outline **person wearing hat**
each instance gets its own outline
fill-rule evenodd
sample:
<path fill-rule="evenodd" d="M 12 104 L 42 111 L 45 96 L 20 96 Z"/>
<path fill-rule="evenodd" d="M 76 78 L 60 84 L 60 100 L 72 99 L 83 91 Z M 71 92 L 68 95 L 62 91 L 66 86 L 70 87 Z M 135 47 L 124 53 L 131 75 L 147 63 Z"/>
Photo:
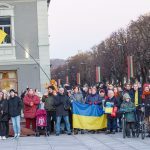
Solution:
<path fill-rule="evenodd" d="M 16 90 L 12 89 L 10 91 L 10 97 L 8 101 L 9 113 L 10 116 L 12 121 L 14 133 L 14 138 L 19 138 L 21 132 L 20 125 L 20 119 L 22 104 L 21 99 L 17 96 L 15 95 L 15 91 Z"/>
<path fill-rule="evenodd" d="M 53 129 L 54 131 L 54 124 L 56 121 L 56 111 L 54 105 L 54 99 L 55 95 L 54 94 L 55 88 L 53 86 L 49 86 L 47 92 L 43 95 L 42 100 L 43 103 L 44 101 L 44 107 L 47 113 L 47 131 L 49 135 L 52 131 Z"/>
<path fill-rule="evenodd" d="M 128 93 L 125 93 L 123 96 L 123 103 L 122 103 L 120 108 L 120 112 L 125 112 L 126 124 L 126 133 L 127 137 L 131 137 L 130 128 L 132 131 L 132 135 L 134 138 L 135 134 L 135 120 L 136 122 L 135 115 L 135 106 L 133 102 L 132 102 L 130 97 Z"/>

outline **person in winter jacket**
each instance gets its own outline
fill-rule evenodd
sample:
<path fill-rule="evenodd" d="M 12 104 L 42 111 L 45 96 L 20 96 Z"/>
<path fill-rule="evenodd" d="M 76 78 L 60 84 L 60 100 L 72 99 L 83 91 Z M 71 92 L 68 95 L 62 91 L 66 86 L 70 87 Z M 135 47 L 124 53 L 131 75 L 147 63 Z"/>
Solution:
<path fill-rule="evenodd" d="M 135 136 L 135 120 L 136 122 L 135 117 L 135 107 L 132 101 L 131 100 L 131 99 L 128 93 L 125 93 L 123 96 L 123 100 L 124 100 L 122 104 L 121 103 L 120 112 L 125 112 L 126 126 L 126 133 L 127 137 L 130 137 L 131 136 L 130 129 L 132 130 L 132 135 Z"/>
<path fill-rule="evenodd" d="M 36 113 L 39 103 L 40 105 L 40 100 L 38 96 L 34 94 L 34 93 L 33 89 L 30 88 L 28 92 L 25 96 L 23 100 L 24 106 L 24 116 L 26 120 L 26 128 L 30 129 L 30 124 L 32 124 L 32 128 L 35 132 L 36 126 Z"/>
<path fill-rule="evenodd" d="M 117 101 L 118 107 L 119 110 L 120 108 L 120 107 L 123 101 L 122 93 L 119 91 L 117 87 L 114 87 L 114 95 Z M 117 124 L 116 132 L 117 131 L 118 133 L 118 129 L 119 127 L 119 132 L 122 132 L 122 122 L 121 118 L 122 120 L 122 115 L 119 113 L 117 113 L 117 122 L 120 124 Z"/>
<path fill-rule="evenodd" d="M 6 136 L 8 139 L 9 135 L 9 120 L 11 119 L 9 114 L 8 117 L 8 121 L 4 122 L 6 123 Z M 5 90 L 2 90 L 3 95 L 4 93 L 3 99 L 7 100 L 7 103 L 10 96 L 9 92 Z"/>
<path fill-rule="evenodd" d="M 133 85 L 133 103 L 134 103 L 136 107 L 140 104 L 142 103 L 142 88 L 138 86 L 140 85 L 136 83 Z"/>
<path fill-rule="evenodd" d="M 0 92 L 0 140 L 3 139 L 1 140 L 5 140 L 8 135 L 7 136 L 7 132 L 8 128 L 7 130 L 8 125 L 7 127 L 8 117 L 8 103 L 7 99 L 4 99 L 4 94 L 1 90 Z"/>
<path fill-rule="evenodd" d="M 101 89 L 100 89 L 99 93 L 100 99 L 101 100 L 103 109 L 104 109 L 104 105 L 106 97 L 105 90 Z"/>
<path fill-rule="evenodd" d="M 64 88 L 59 88 L 59 92 L 57 96 L 55 97 L 54 104 L 56 108 L 56 136 L 59 136 L 60 132 L 60 125 L 62 118 L 64 119 L 67 131 L 67 134 L 70 135 L 71 135 L 70 125 L 69 120 L 69 114 L 68 112 L 70 108 L 70 102 L 68 96 L 66 96 L 64 92 Z"/>
<path fill-rule="evenodd" d="M 9 113 L 10 116 L 12 121 L 14 133 L 14 138 L 19 138 L 21 132 L 20 123 L 20 118 L 22 105 L 21 100 L 18 96 L 15 96 L 15 90 L 11 89 L 10 92 L 10 97 L 8 101 Z"/>
<path fill-rule="evenodd" d="M 47 113 L 47 132 L 50 134 L 52 130 L 53 127 L 54 129 L 54 124 L 56 121 L 56 110 L 54 106 L 55 95 L 54 97 L 53 92 L 55 90 L 53 86 L 49 86 L 48 88 L 48 92 L 44 94 L 42 98 L 42 102 L 44 102 L 44 106 Z"/>
<path fill-rule="evenodd" d="M 82 90 L 83 97 L 85 100 L 88 95 L 88 86 L 84 86 Z"/>
<path fill-rule="evenodd" d="M 86 99 L 85 103 L 91 105 L 99 105 L 99 107 L 101 107 L 102 101 L 102 99 L 101 99 L 99 94 L 97 93 L 97 89 L 94 85 L 92 88 L 91 86 L 91 94 L 88 95 Z M 93 134 L 97 131 L 94 130 L 92 130 L 91 133 Z"/>
<path fill-rule="evenodd" d="M 142 103 L 146 104 L 145 105 L 145 109 L 146 107 L 145 112 L 146 117 L 150 117 L 150 91 L 148 85 L 144 85 L 143 89 L 142 98 Z"/>
<path fill-rule="evenodd" d="M 107 114 L 107 132 L 105 133 L 109 134 L 110 133 L 115 134 L 117 123 L 117 118 L 116 114 L 115 116 L 111 114 Z M 116 109 L 118 106 L 116 98 L 114 96 L 114 92 L 112 90 L 108 90 L 108 97 L 105 102 L 104 106 L 107 107 L 108 107 L 108 104 L 111 108 L 112 106 L 112 109 Z"/>
<path fill-rule="evenodd" d="M 122 95 L 125 95 L 123 94 L 128 93 L 132 101 L 133 101 L 134 97 L 133 93 L 133 89 L 132 89 L 130 84 L 128 83 L 126 84 L 125 85 L 124 90 Z"/>
<path fill-rule="evenodd" d="M 87 96 L 86 101 L 86 103 L 90 105 L 95 104 L 93 105 L 98 105 L 102 104 L 101 98 L 100 97 L 98 93 L 97 95 L 97 90 L 95 86 L 91 88 L 91 94 Z"/>
<path fill-rule="evenodd" d="M 142 99 L 142 103 L 146 104 L 145 105 L 145 113 L 146 121 L 149 127 L 147 128 L 149 129 L 148 133 L 148 137 L 150 137 L 150 91 L 148 83 L 147 85 L 146 83 L 143 87 Z"/>
<path fill-rule="evenodd" d="M 133 102 L 136 108 L 136 118 L 138 122 L 140 120 L 139 116 L 140 118 L 140 114 L 141 110 L 140 112 L 140 106 L 138 106 L 142 104 L 142 88 L 138 86 L 141 84 L 135 83 L 133 86 L 133 98 L 132 102 Z"/>
<path fill-rule="evenodd" d="M 79 87 L 78 86 L 74 86 L 73 88 L 73 92 L 70 97 L 71 98 L 69 98 L 71 103 L 75 101 L 76 101 L 83 104 L 85 103 L 85 101 L 82 94 L 79 90 Z M 78 134 L 79 129 L 74 129 L 74 134 Z M 81 130 L 81 134 L 84 134 L 84 130 Z"/>
<path fill-rule="evenodd" d="M 85 103 L 83 96 L 83 94 L 79 91 L 79 87 L 77 86 L 76 85 L 73 89 L 73 93 L 71 94 L 70 99 L 71 102 L 76 101 L 80 102 L 81 103 Z"/>

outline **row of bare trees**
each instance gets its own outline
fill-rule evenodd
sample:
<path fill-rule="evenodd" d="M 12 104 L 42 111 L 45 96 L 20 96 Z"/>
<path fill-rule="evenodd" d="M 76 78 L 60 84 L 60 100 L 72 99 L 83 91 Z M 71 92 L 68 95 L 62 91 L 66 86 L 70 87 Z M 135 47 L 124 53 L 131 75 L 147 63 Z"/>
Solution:
<path fill-rule="evenodd" d="M 80 72 L 81 78 L 81 85 L 86 83 L 91 85 L 95 83 L 96 74 L 95 70 L 96 66 L 101 66 L 101 76 L 102 80 L 107 81 L 114 82 L 123 83 L 125 78 L 127 78 L 127 68 L 128 70 L 127 61 L 127 56 L 133 56 L 134 74 L 134 79 L 142 80 L 144 82 L 148 82 L 150 78 L 150 14 L 139 17 L 137 21 L 132 21 L 126 29 L 120 29 L 116 32 L 112 33 L 109 38 L 106 39 L 99 44 L 92 47 L 91 50 L 81 53 L 71 57 L 67 60 L 65 65 L 59 67 L 52 70 L 52 76 L 55 80 L 60 79 L 65 83 L 67 74 L 69 78 L 69 82 L 73 85 L 76 84 L 76 76 L 77 72 Z"/>

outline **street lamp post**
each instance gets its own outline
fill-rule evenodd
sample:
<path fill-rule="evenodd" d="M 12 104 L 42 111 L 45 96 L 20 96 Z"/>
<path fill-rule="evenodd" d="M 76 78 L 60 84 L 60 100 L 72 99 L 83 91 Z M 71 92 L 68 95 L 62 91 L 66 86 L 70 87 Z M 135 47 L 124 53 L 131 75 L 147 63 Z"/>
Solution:
<path fill-rule="evenodd" d="M 85 70 L 82 71 L 84 71 L 83 76 L 83 83 L 81 82 L 83 84 L 85 84 L 87 80 L 86 76 L 87 77 L 86 75 L 87 71 L 87 63 L 83 62 L 81 62 L 80 65 L 85 66 Z"/>
<path fill-rule="evenodd" d="M 123 68 L 124 60 L 124 45 L 120 43 L 118 45 L 120 49 L 121 55 L 121 74 L 120 79 L 121 77 L 121 83 L 123 83 L 123 74 L 124 66 Z"/>

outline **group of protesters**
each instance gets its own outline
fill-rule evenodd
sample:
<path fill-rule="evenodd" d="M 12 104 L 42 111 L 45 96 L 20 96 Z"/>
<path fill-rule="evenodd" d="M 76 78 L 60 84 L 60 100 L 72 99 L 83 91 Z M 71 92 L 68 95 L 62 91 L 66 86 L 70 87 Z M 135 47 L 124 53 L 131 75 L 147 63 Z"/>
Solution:
<path fill-rule="evenodd" d="M 52 85 L 48 86 L 46 93 L 43 94 L 39 93 L 37 89 L 27 88 L 19 97 L 17 92 L 13 88 L 8 92 L 5 90 L 0 90 L 0 139 L 4 140 L 9 137 L 9 123 L 11 119 L 13 127 L 14 133 L 14 138 L 19 138 L 21 134 L 21 128 L 20 124 L 21 120 L 21 116 L 25 118 L 26 128 L 36 131 L 36 113 L 38 109 L 42 109 L 46 110 L 47 122 L 47 131 L 49 135 L 53 132 L 58 136 L 62 133 L 67 133 L 68 135 L 82 133 L 80 134 L 85 134 L 86 130 L 83 129 L 73 128 L 72 121 L 72 103 L 75 101 L 83 104 L 90 105 L 97 105 L 105 111 L 109 107 L 113 108 L 114 113 L 108 114 L 106 112 L 107 118 L 107 123 L 106 134 L 114 134 L 117 132 L 122 132 L 122 115 L 121 111 L 126 111 L 127 131 L 127 136 L 131 137 L 130 129 L 132 129 L 133 135 L 134 137 L 134 124 L 136 121 L 135 113 L 138 117 L 138 106 L 143 103 L 146 105 L 150 105 L 150 84 L 144 84 L 143 86 L 139 83 L 135 83 L 132 85 L 127 83 L 122 87 L 118 85 L 116 86 L 112 84 L 104 84 L 102 81 L 99 86 L 95 86 L 89 87 L 86 85 L 82 87 L 76 86 L 72 87 L 68 85 L 61 87 L 56 88 L 56 87 Z M 148 106 L 145 112 L 147 120 L 149 119 L 150 115 L 150 109 Z M 89 132 L 94 133 L 98 132 L 96 130 L 88 131 Z M 133 111 L 128 110 L 136 110 L 136 113 Z M 148 136 L 150 137 L 150 131 Z"/>

